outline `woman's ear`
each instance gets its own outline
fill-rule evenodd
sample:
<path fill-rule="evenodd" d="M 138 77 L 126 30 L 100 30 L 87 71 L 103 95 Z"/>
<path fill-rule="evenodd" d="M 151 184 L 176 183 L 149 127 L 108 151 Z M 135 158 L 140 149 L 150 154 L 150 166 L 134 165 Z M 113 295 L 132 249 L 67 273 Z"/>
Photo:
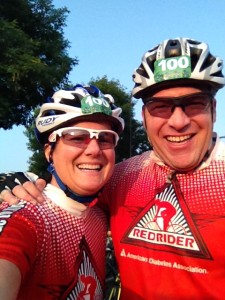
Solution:
<path fill-rule="evenodd" d="M 214 99 L 212 105 L 213 105 L 212 110 L 213 114 L 212 112 L 213 122 L 214 124 L 216 121 L 216 107 L 217 103 L 216 99 Z"/>
<path fill-rule="evenodd" d="M 51 147 L 49 143 L 44 145 L 44 150 L 45 156 L 48 162 L 50 161 L 50 157 Z"/>

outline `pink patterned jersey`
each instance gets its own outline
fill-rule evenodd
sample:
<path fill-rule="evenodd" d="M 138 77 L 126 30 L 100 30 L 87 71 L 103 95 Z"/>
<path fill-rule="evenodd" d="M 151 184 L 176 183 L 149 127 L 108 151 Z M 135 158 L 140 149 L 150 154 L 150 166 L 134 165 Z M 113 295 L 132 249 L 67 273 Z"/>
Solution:
<path fill-rule="evenodd" d="M 111 214 L 111 230 L 120 271 L 122 286 L 122 295 L 120 300 L 181 299 L 224 299 L 225 295 L 225 145 L 218 141 L 210 157 L 195 172 L 183 174 L 179 173 L 172 175 L 171 171 L 156 158 L 153 152 L 148 152 L 123 162 L 117 166 L 112 179 L 105 189 L 103 201 L 109 205 Z"/>
<path fill-rule="evenodd" d="M 62 191 L 52 185 L 48 185 L 44 192 L 46 200 L 43 205 L 35 206 L 22 200 L 18 205 L 8 206 L 2 203 L 0 213 L 0 258 L 6 259 L 17 265 L 21 272 L 22 276 L 22 283 L 18 298 L 23 300 L 80 299 L 98 300 L 103 298 L 105 270 L 105 244 L 107 225 L 105 216 L 101 209 L 96 205 L 81 210 L 80 204 L 66 197 Z"/>

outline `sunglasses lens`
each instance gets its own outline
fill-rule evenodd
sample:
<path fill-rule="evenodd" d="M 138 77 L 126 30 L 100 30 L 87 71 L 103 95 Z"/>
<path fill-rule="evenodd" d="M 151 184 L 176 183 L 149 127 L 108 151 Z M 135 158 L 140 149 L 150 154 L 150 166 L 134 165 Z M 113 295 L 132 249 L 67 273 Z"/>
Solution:
<path fill-rule="evenodd" d="M 98 138 L 98 142 L 100 146 L 101 149 L 107 149 L 114 148 L 116 145 L 117 144 L 116 135 L 110 132 L 105 132 L 103 131 L 99 133 Z"/>
<path fill-rule="evenodd" d="M 112 149 L 116 146 L 117 142 L 117 134 L 112 131 L 89 130 L 83 129 L 74 128 L 70 129 L 65 129 L 62 133 L 62 139 L 67 143 L 76 147 L 85 149 L 88 145 L 90 142 L 92 138 L 96 138 L 97 141 L 100 149 L 103 150 L 108 149 Z"/>
<path fill-rule="evenodd" d="M 77 129 L 73 128 L 75 129 L 70 129 L 62 131 L 62 138 L 69 141 L 72 140 L 70 141 L 78 142 L 84 140 L 84 139 L 89 137 L 90 135 L 88 131 L 84 130 Z"/>
<path fill-rule="evenodd" d="M 172 104 L 171 106 L 168 102 L 164 101 L 156 100 L 152 100 L 154 101 L 149 101 L 146 105 L 148 111 L 151 116 L 159 117 L 164 118 L 169 118 L 171 114 L 172 110 Z"/>
<path fill-rule="evenodd" d="M 208 110 L 208 108 L 210 107 L 211 99 L 213 98 L 208 95 L 205 95 L 201 94 L 199 95 L 194 95 L 196 96 L 192 98 L 190 102 L 190 99 L 188 103 L 186 100 L 185 109 L 185 113 L 190 117 L 203 113 Z"/>
<path fill-rule="evenodd" d="M 204 93 L 201 93 L 197 94 L 190 95 L 174 98 L 151 98 L 145 105 L 150 115 L 157 117 L 164 118 L 170 118 L 176 107 L 181 107 L 182 109 L 188 117 L 190 117 L 203 113 L 209 109 L 212 97 L 212 96 L 208 94 Z"/>

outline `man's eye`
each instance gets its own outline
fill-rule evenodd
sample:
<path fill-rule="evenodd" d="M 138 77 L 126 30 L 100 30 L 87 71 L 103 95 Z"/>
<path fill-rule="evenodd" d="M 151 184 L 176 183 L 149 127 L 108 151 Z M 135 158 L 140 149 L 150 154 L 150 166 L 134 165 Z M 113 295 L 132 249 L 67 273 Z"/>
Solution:
<path fill-rule="evenodd" d="M 198 101 L 188 104 L 186 105 L 190 107 L 197 108 L 195 107 L 203 108 L 207 106 L 207 103 L 205 102 L 200 102 L 202 101 L 196 102 Z"/>
<path fill-rule="evenodd" d="M 157 104 L 153 106 L 152 109 L 155 110 L 161 110 L 170 108 L 170 106 L 165 104 Z"/>

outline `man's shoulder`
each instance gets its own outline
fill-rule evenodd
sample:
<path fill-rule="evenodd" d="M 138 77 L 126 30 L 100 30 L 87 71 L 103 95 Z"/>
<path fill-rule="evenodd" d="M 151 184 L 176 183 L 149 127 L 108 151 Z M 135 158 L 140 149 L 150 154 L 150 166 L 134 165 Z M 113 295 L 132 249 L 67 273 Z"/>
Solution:
<path fill-rule="evenodd" d="M 7 215 L 13 215 L 13 214 L 18 212 L 22 210 L 26 210 L 27 205 L 29 205 L 29 203 L 23 200 L 20 200 L 17 204 L 9 205 L 9 204 L 5 202 L 1 203 L 0 208 L 0 216 Z"/>
<path fill-rule="evenodd" d="M 220 139 L 218 142 L 218 145 L 216 153 L 216 157 L 222 157 L 225 162 L 225 143 L 224 141 Z"/>
<path fill-rule="evenodd" d="M 115 165 L 115 172 L 119 172 L 124 171 L 128 172 L 137 170 L 142 168 L 150 163 L 150 157 L 151 151 L 147 151 L 143 153 L 142 154 L 131 157 Z"/>
<path fill-rule="evenodd" d="M 16 219 L 17 221 L 18 222 L 23 223 L 28 223 L 30 222 L 34 224 L 43 224 L 45 217 L 49 215 L 49 208 L 44 204 L 40 205 L 36 205 L 29 202 L 23 201 L 25 200 L 20 200 L 17 204 L 11 205 L 7 204 L 9 203 L 3 202 L 0 206 L 0 220 L 9 219 L 7 220 Z"/>
<path fill-rule="evenodd" d="M 211 154 L 210 155 L 206 164 L 207 166 L 211 164 L 213 162 L 217 163 L 218 162 L 224 164 L 225 162 L 225 145 L 224 141 L 222 141 L 219 137 L 216 142 L 215 146 Z"/>

